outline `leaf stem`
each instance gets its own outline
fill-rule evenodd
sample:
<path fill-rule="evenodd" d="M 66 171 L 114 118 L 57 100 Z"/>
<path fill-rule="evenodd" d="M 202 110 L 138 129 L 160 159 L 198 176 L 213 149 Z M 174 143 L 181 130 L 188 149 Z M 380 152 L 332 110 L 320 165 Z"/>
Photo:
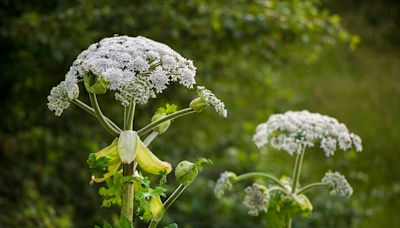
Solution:
<path fill-rule="evenodd" d="M 118 136 L 120 133 L 120 131 L 119 131 L 112 126 L 106 119 L 103 114 L 98 103 L 96 95 L 92 93 L 89 93 L 89 97 L 94 110 L 96 114 L 97 118 L 102 125 L 107 130 L 114 136 Z"/>
<path fill-rule="evenodd" d="M 190 108 L 186 108 L 184 109 L 183 109 L 165 116 L 162 118 L 158 119 L 158 120 L 151 123 L 141 129 L 137 131 L 138 135 L 141 136 L 149 132 L 159 125 L 160 124 L 166 121 L 174 119 L 190 114 L 197 112 Z"/>
<path fill-rule="evenodd" d="M 326 183 L 320 182 L 317 182 L 310 184 L 300 189 L 295 193 L 298 194 L 302 194 L 310 190 L 321 187 L 328 187 L 328 184 Z"/>
<path fill-rule="evenodd" d="M 77 99 L 72 100 L 73 103 L 85 111 L 97 118 L 97 115 L 94 109 L 88 105 L 81 101 Z M 121 129 L 112 121 L 108 118 L 104 116 L 104 117 L 109 124 L 113 126 L 117 131 L 121 131 Z"/>

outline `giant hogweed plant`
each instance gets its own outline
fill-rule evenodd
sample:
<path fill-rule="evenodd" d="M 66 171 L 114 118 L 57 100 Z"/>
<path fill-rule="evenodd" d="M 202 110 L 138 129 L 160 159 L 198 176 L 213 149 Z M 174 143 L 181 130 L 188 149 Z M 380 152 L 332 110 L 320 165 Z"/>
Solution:
<path fill-rule="evenodd" d="M 91 183 L 106 183 L 99 190 L 99 194 L 104 196 L 103 206 L 108 207 L 114 204 L 121 207 L 119 227 L 131 227 L 139 220 L 149 223 L 149 227 L 156 227 L 166 211 L 192 182 L 201 170 L 203 163 L 212 163 L 207 159 L 202 158 L 195 162 L 183 161 L 178 164 L 175 170 L 175 177 L 179 184 L 175 191 L 163 202 L 161 198 L 166 197 L 166 191 L 163 187 L 166 181 L 166 176 L 173 170 L 170 163 L 159 159 L 148 147 L 153 140 L 167 131 L 172 121 L 180 117 L 199 112 L 208 107 L 213 107 L 217 113 L 223 117 L 227 117 L 227 111 L 224 104 L 209 90 L 201 86 L 196 87 L 198 97 L 191 101 L 189 107 L 180 110 L 174 105 L 167 105 L 158 109 L 147 126 L 137 130 L 133 124 L 136 105 L 142 105 L 163 92 L 170 84 L 177 83 L 186 87 L 192 89 L 196 83 L 195 79 L 196 69 L 191 61 L 186 59 L 166 45 L 143 37 L 114 36 L 110 38 L 105 38 L 98 42 L 91 45 L 79 55 L 70 68 L 63 82 L 52 89 L 48 98 L 48 107 L 58 116 L 73 103 L 97 118 L 101 125 L 109 132 L 113 139 L 110 145 L 88 156 L 87 162 L 93 173 Z M 111 92 L 115 93 L 115 98 L 122 106 L 121 117 L 124 121 L 123 126 L 119 126 L 104 114 L 98 102 L 98 96 Z M 90 100 L 90 105 L 79 100 L 80 90 L 86 90 Z M 153 188 L 148 175 L 160 175 L 159 181 Z M 104 227 L 111 227 L 110 223 L 104 222 Z"/>
<path fill-rule="evenodd" d="M 320 188 L 326 188 L 330 190 L 329 195 L 343 197 L 350 197 L 354 191 L 344 176 L 337 172 L 328 171 L 323 178 L 319 181 L 302 186 L 300 182 L 303 161 L 307 148 L 317 147 L 328 157 L 334 155 L 335 151 L 340 150 L 345 151 L 354 150 L 358 152 L 362 151 L 362 146 L 360 137 L 350 132 L 344 124 L 339 122 L 334 118 L 316 113 L 311 113 L 307 111 L 300 111 L 296 112 L 290 111 L 283 114 L 276 114 L 271 116 L 268 121 L 257 126 L 253 139 L 258 148 L 268 147 L 288 153 L 291 156 L 296 155 L 292 178 L 286 177 L 278 178 L 269 173 L 261 172 L 251 172 L 238 175 L 233 172 L 226 171 L 222 173 L 215 186 L 214 191 L 217 198 L 223 197 L 226 191 L 232 189 L 234 184 L 245 180 L 257 178 L 265 178 L 268 184 L 266 185 L 255 183 L 245 188 L 245 196 L 243 202 L 243 206 L 247 208 L 249 216 L 258 216 L 262 213 L 265 217 L 268 227 L 291 227 L 292 218 L 296 216 L 302 216 L 306 217 L 310 215 L 313 209 L 311 202 L 305 194 L 312 190 Z"/>

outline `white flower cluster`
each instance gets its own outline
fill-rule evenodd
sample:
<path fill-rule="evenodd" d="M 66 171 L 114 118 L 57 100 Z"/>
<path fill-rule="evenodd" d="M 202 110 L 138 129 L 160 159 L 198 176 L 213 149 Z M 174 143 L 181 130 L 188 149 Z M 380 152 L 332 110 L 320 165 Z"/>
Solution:
<path fill-rule="evenodd" d="M 297 112 L 289 111 L 283 114 L 276 114 L 271 116 L 266 123 L 263 123 L 257 126 L 256 132 L 253 137 L 255 144 L 260 148 L 268 145 L 276 149 L 285 151 L 291 155 L 294 153 L 299 153 L 303 147 L 313 147 L 319 143 L 321 148 L 327 157 L 332 156 L 338 147 L 345 151 L 353 148 L 357 151 L 362 151 L 362 146 L 360 137 L 350 132 L 344 124 L 340 123 L 334 118 L 316 113 L 311 113 L 307 111 L 299 111 Z"/>
<path fill-rule="evenodd" d="M 209 105 L 213 106 L 216 112 L 221 116 L 225 118 L 227 117 L 227 111 L 225 107 L 225 104 L 219 99 L 209 90 L 202 86 L 198 86 L 197 89 L 199 96 L 205 100 Z"/>
<path fill-rule="evenodd" d="M 214 188 L 214 192 L 217 198 L 221 198 L 225 194 L 225 190 L 229 190 L 232 189 L 233 184 L 232 183 L 236 178 L 237 177 L 235 173 L 226 171 L 222 173 L 221 173 L 220 177 L 217 181 Z"/>
<path fill-rule="evenodd" d="M 73 63 L 66 75 L 65 82 L 65 88 L 70 98 L 75 93 L 75 89 L 78 82 L 86 73 L 91 72 L 95 74 L 106 78 L 108 82 L 108 89 L 116 92 L 116 99 L 120 101 L 122 105 L 127 106 L 132 98 L 138 103 L 142 104 L 147 103 L 149 98 L 155 98 L 156 94 L 161 92 L 166 89 L 169 84 L 176 81 L 185 87 L 192 88 L 195 83 L 195 79 L 196 69 L 191 60 L 186 59 L 166 45 L 143 37 L 114 36 L 116 37 L 105 38 L 100 41 L 89 46 L 88 49 L 82 52 Z M 66 104 L 64 101 L 63 106 L 57 107 L 57 110 L 65 109 Z M 67 97 L 60 97 L 60 100 L 65 101 Z"/>
<path fill-rule="evenodd" d="M 79 95 L 79 88 L 76 84 L 71 88 L 69 93 L 67 92 L 66 87 L 65 81 L 63 81 L 57 86 L 52 88 L 52 89 L 49 96 L 48 97 L 48 104 L 47 102 L 48 108 L 52 111 L 54 111 L 56 116 L 60 116 L 65 109 L 69 107 L 70 103 L 70 101 L 78 97 Z"/>
<path fill-rule="evenodd" d="M 345 197 L 349 197 L 352 195 L 353 191 L 352 187 L 350 185 L 346 179 L 345 176 L 342 175 L 338 172 L 332 172 L 330 171 L 325 174 L 321 181 L 324 183 L 328 184 L 331 189 L 330 194 L 331 195 L 335 195 Z"/>
<path fill-rule="evenodd" d="M 258 216 L 259 214 L 267 211 L 267 207 L 269 202 L 268 198 L 269 196 L 264 186 L 253 183 L 252 186 L 245 187 L 245 191 L 246 195 L 243 201 L 243 205 L 248 209 L 248 214 L 252 216 Z"/>

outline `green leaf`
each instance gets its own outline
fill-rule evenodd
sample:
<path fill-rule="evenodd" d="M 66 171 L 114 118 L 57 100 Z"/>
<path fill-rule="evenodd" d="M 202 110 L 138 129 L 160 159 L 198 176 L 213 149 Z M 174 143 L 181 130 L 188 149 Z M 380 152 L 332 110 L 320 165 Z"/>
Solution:
<path fill-rule="evenodd" d="M 169 114 L 173 113 L 177 111 L 177 107 L 176 105 L 167 103 L 165 107 L 161 107 L 157 109 L 156 114 Z"/>
<path fill-rule="evenodd" d="M 195 163 L 195 164 L 199 171 L 202 171 L 203 169 L 203 164 L 212 165 L 214 164 L 211 159 L 203 158 L 199 158 Z"/>
<path fill-rule="evenodd" d="M 124 178 L 120 172 L 116 172 L 112 177 L 107 179 L 106 182 L 106 186 L 100 188 L 99 190 L 99 194 L 104 197 L 102 204 L 103 207 L 110 207 L 114 205 L 120 206 L 122 201 L 122 187 L 124 182 Z"/>
<path fill-rule="evenodd" d="M 95 153 L 91 153 L 88 158 L 87 162 L 90 168 L 91 169 L 92 169 L 93 174 L 96 178 L 100 178 L 104 176 L 108 171 L 108 164 L 110 160 L 108 157 L 102 157 L 96 158 L 96 157 Z"/>

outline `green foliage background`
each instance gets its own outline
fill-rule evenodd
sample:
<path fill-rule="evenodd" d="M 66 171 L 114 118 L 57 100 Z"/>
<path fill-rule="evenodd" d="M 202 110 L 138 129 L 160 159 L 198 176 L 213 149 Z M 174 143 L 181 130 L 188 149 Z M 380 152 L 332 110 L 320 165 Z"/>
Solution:
<path fill-rule="evenodd" d="M 184 227 L 265 227 L 261 218 L 250 218 L 241 204 L 242 187 L 238 186 L 233 190 L 239 193 L 217 202 L 212 192 L 214 182 L 222 171 L 231 170 L 239 173 L 256 169 L 270 171 L 282 175 L 291 171 L 294 160 L 285 154 L 274 151 L 259 152 L 250 140 L 257 124 L 266 120 L 271 113 L 297 109 L 303 109 L 335 116 L 363 138 L 365 152 L 358 154 L 338 154 L 332 159 L 327 160 L 318 152 L 307 154 L 303 181 L 319 180 L 327 169 L 338 170 L 347 175 L 356 192 L 350 200 L 331 199 L 326 192 L 309 194 L 316 210 L 309 219 L 296 218 L 294 227 L 400 227 L 398 212 L 400 208 L 400 156 L 397 141 L 400 134 L 400 84 L 398 80 L 400 69 L 400 6 L 398 2 L 352 1 L 322 2 L 318 0 L 257 1 L 253 0 L 227 1 L 198 0 L 130 1 L 126 0 L 26 1 L 1 0 L 0 5 L 0 76 L 0 227 L 92 227 L 105 219 L 118 217 L 118 209 L 98 209 L 102 202 L 96 191 L 98 187 L 89 185 L 90 171 L 86 163 L 87 155 L 106 145 L 112 140 L 94 119 L 75 107 L 70 108 L 59 119 L 47 110 L 46 98 L 51 88 L 61 80 L 76 56 L 91 43 L 112 34 L 142 35 L 165 43 L 194 61 L 198 69 L 197 83 L 206 85 L 224 100 L 230 112 L 228 120 L 222 120 L 210 111 L 175 121 L 169 131 L 152 145 L 152 150 L 176 166 L 181 159 L 194 160 L 201 156 L 211 158 L 216 165 L 207 168 L 171 209 L 163 220 L 165 224 L 175 222 Z M 144 126 L 158 106 L 170 102 L 184 108 L 190 100 L 186 90 L 171 88 L 162 98 L 139 109 L 135 126 Z M 112 96 L 100 97 L 107 114 L 118 122 L 122 123 L 121 108 L 111 104 Z M 356 51 L 352 51 L 358 39 L 345 31 L 341 24 L 354 34 L 361 35 L 362 41 Z M 323 9 L 342 15 L 342 21 L 336 16 Z M 177 184 L 170 178 L 171 189 Z"/>

